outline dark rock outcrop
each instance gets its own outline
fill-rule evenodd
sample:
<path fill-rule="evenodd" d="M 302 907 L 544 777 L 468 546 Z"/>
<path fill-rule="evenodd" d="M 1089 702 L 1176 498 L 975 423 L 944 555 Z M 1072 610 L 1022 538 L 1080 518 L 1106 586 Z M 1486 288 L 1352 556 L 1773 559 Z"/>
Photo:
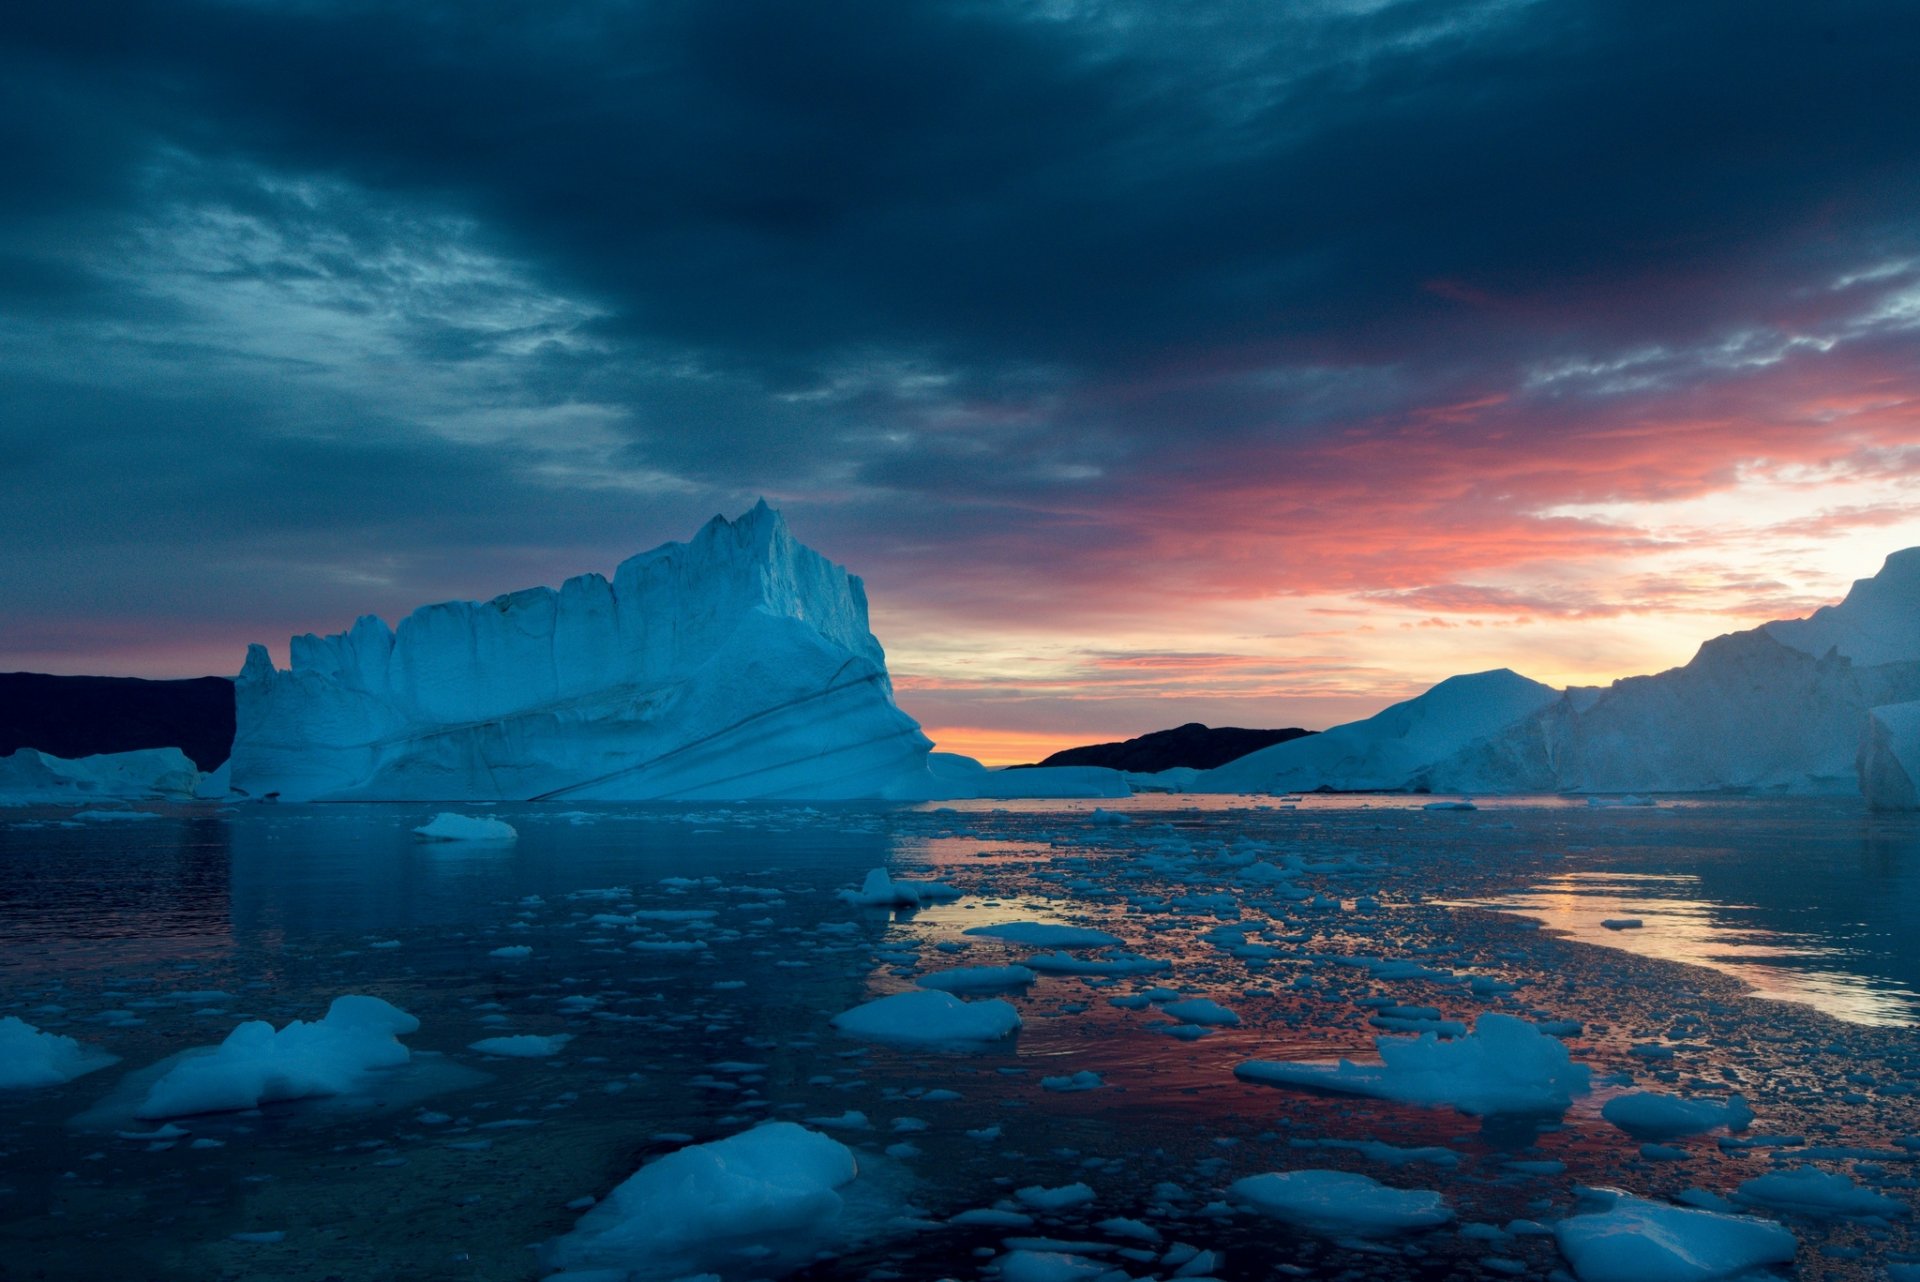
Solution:
<path fill-rule="evenodd" d="M 1315 733 L 1301 728 L 1251 729 L 1236 727 L 1209 727 L 1200 723 L 1189 723 L 1175 728 L 1150 733 L 1125 741 L 1081 746 L 1056 752 L 1035 765 L 1042 767 L 1097 766 L 1135 773 L 1153 773 L 1177 767 L 1211 769 L 1267 747 Z"/>
<path fill-rule="evenodd" d="M 229 757 L 235 731 L 235 699 L 233 681 L 220 677 L 171 680 L 11 673 L 0 674 L 0 757 L 27 747 L 66 759 L 144 749 L 178 747 L 202 771 L 212 771 Z"/>

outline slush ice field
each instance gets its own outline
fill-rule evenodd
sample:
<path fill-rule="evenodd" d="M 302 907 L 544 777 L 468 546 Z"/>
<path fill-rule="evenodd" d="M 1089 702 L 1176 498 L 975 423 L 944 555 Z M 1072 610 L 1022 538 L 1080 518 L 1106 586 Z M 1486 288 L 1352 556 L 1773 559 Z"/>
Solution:
<path fill-rule="evenodd" d="M 1620 805 L 1519 798 L 1444 808 L 1430 798 L 1145 796 L 1122 801 L 923 805 L 287 806 L 115 808 L 113 823 L 62 808 L 15 808 L 0 828 L 0 1277 L 370 1279 L 946 1278 L 1012 1282 L 1138 1278 L 1568 1278 L 1596 1282 L 1778 1275 L 1903 1281 L 1920 1275 L 1913 1211 L 1920 1168 L 1920 943 L 1920 818 L 1864 815 L 1856 800 L 1803 798 Z"/>

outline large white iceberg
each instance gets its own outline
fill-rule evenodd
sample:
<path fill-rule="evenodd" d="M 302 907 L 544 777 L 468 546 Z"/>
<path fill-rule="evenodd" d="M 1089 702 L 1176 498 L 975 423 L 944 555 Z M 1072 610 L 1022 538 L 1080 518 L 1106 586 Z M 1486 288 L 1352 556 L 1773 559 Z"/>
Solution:
<path fill-rule="evenodd" d="M 216 776 L 202 775 L 179 748 L 158 748 L 66 759 L 33 749 L 21 749 L 0 759 L 0 805 L 49 804 L 80 804 L 103 799 L 188 801 L 206 793 L 205 784 Z"/>
<path fill-rule="evenodd" d="M 263 647 L 253 646 L 238 680 L 233 782 L 252 795 L 284 799 L 577 800 L 926 797 L 938 791 L 926 764 L 931 744 L 894 701 L 881 647 L 870 630 L 861 580 L 795 540 L 779 514 L 762 503 L 734 522 L 715 517 L 691 542 L 665 545 L 622 562 L 611 580 L 594 573 L 481 602 L 451 602 L 418 609 L 395 628 L 366 616 L 345 634 L 293 638 L 290 671 L 275 670 Z"/>

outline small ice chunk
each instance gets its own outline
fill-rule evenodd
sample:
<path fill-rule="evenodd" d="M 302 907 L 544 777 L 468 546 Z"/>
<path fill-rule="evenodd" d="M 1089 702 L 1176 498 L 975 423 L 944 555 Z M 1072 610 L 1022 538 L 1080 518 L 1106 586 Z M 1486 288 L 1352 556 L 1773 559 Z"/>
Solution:
<path fill-rule="evenodd" d="M 1733 1196 L 1740 1201 L 1815 1215 L 1848 1216 L 1894 1216 L 1908 1214 L 1908 1207 L 1902 1202 L 1861 1187 L 1846 1176 L 1824 1172 L 1812 1167 L 1801 1167 L 1789 1170 L 1777 1170 L 1743 1182 L 1735 1190 Z"/>
<path fill-rule="evenodd" d="M 1235 1181 L 1228 1189 L 1229 1198 L 1248 1209 L 1327 1235 L 1368 1237 L 1439 1225 L 1453 1219 L 1453 1212 L 1442 1195 L 1431 1190 L 1398 1190 L 1359 1173 L 1316 1169 L 1265 1173 Z"/>
<path fill-rule="evenodd" d="M 878 1041 L 923 1044 L 981 1043 L 1003 1040 L 1022 1027 L 1017 1008 L 999 998 L 968 1003 L 946 992 L 919 990 L 879 998 L 837 1015 L 830 1023 L 847 1036 Z"/>
<path fill-rule="evenodd" d="M 560 1053 L 574 1035 L 561 1033 L 552 1035 L 537 1035 L 525 1034 L 487 1038 L 470 1044 L 468 1049 L 485 1054 L 511 1058 L 546 1058 Z"/>
<path fill-rule="evenodd" d="M 1047 1091 L 1061 1093 L 1081 1092 L 1097 1089 L 1106 1085 L 1099 1074 L 1083 1070 L 1070 1075 L 1046 1076 L 1041 1079 L 1041 1087 Z"/>
<path fill-rule="evenodd" d="M 510 945 L 491 950 L 488 955 L 493 958 L 508 959 L 522 959 L 530 957 L 532 953 L 532 947 L 525 945 Z"/>
<path fill-rule="evenodd" d="M 875 868 L 868 873 L 859 891 L 841 890 L 838 896 L 843 901 L 857 906 L 897 908 L 919 908 L 928 904 L 959 899 L 962 892 L 944 883 L 932 882 L 894 881 L 885 868 Z"/>
<path fill-rule="evenodd" d="M 1359 1065 L 1343 1059 L 1335 1063 L 1249 1061 L 1236 1066 L 1236 1076 L 1268 1084 L 1364 1095 L 1430 1106 L 1450 1106 L 1472 1115 L 1558 1113 L 1569 1107 L 1573 1096 L 1588 1091 L 1592 1074 L 1585 1065 L 1574 1063 L 1564 1044 L 1517 1017 L 1493 1013 L 1481 1015 L 1471 1036 L 1444 1041 L 1431 1032 L 1412 1038 L 1377 1037 L 1381 1065 Z"/>
<path fill-rule="evenodd" d="M 1702 1099 L 1693 1099 L 1653 1092 L 1635 1092 L 1610 1099 L 1602 1109 L 1602 1118 L 1641 1139 L 1669 1138 L 1705 1132 L 1723 1126 L 1731 1130 L 1741 1130 L 1754 1120 L 1754 1114 L 1741 1096 L 1735 1095 L 1725 1102 Z"/>
<path fill-rule="evenodd" d="M 517 840 L 517 831 L 510 825 L 497 819 L 462 815 L 451 812 L 440 812 L 428 823 L 412 830 L 420 839 L 430 841 L 459 841 L 512 842 Z"/>
<path fill-rule="evenodd" d="M 1164 1013 L 1181 1022 L 1209 1026 L 1238 1026 L 1242 1021 L 1237 1013 L 1207 998 L 1191 998 L 1170 1003 L 1161 1008 Z"/>
<path fill-rule="evenodd" d="M 1024 987 L 1033 983 L 1038 977 L 1036 972 L 1025 966 L 1011 965 L 995 967 L 962 967 L 932 972 L 918 977 L 915 981 L 920 988 L 954 993 L 1002 991 Z"/>
<path fill-rule="evenodd" d="M 1014 922 L 970 928 L 962 933 L 971 936 L 983 936 L 1034 947 L 1089 948 L 1114 946 L 1123 943 L 1118 937 L 1097 929 L 1052 923 L 1028 922 Z"/>
<path fill-rule="evenodd" d="M 1040 1211 L 1058 1211 L 1087 1204 L 1095 1200 L 1095 1192 L 1085 1183 L 1078 1182 L 1053 1188 L 1036 1185 L 1018 1189 L 1016 1195 L 1023 1204 Z"/>
<path fill-rule="evenodd" d="M 250 1021 L 237 1026 L 219 1046 L 187 1053 L 151 1087 L 134 1115 L 146 1120 L 255 1108 L 266 1102 L 338 1095 L 354 1090 L 370 1072 L 408 1064 L 411 1055 L 397 1036 L 418 1031 L 419 1020 L 383 1000 L 369 996 L 349 995 L 335 999 L 324 1018 L 314 1023 L 295 1020 L 277 1031 L 267 1021 Z"/>
<path fill-rule="evenodd" d="M 855 1180 L 858 1170 L 853 1152 L 835 1139 L 790 1122 L 774 1122 L 727 1138 L 683 1148 L 644 1166 L 583 1216 L 573 1231 L 549 1245 L 547 1264 L 570 1270 L 607 1270 L 606 1276 L 627 1276 L 630 1271 L 663 1278 L 696 1273 L 747 1251 L 799 1250 L 824 1240 L 840 1218 L 844 1204 L 840 1189 Z"/>
<path fill-rule="evenodd" d="M 17 1089 L 57 1085 L 117 1062 L 117 1057 L 84 1045 L 70 1037 L 43 1031 L 15 1016 L 0 1017 L 0 1089 Z"/>
<path fill-rule="evenodd" d="M 1555 1240 L 1581 1282 L 1703 1282 L 1742 1275 L 1767 1265 L 1793 1262 L 1797 1247 L 1794 1235 L 1778 1223 L 1758 1218 L 1667 1205 L 1603 1189 L 1599 1194 L 1610 1202 L 1606 1209 L 1561 1220 L 1554 1228 Z"/>

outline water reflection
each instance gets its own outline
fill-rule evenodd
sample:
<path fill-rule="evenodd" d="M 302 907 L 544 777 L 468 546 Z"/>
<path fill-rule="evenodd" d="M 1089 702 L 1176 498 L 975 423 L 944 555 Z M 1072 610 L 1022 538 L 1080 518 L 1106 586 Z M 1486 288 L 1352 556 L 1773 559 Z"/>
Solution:
<path fill-rule="evenodd" d="M 1844 1020 L 1869 1025 L 1910 1026 L 1920 1022 L 1920 996 L 1892 978 L 1863 972 L 1857 952 L 1836 942 L 1841 933 L 1830 928 L 1822 937 L 1765 926 L 1768 909 L 1754 903 L 1716 899 L 1701 875 L 1576 870 L 1555 876 L 1532 890 L 1475 905 L 1519 914 L 1580 941 L 1671 961 L 1710 967 L 1741 979 L 1758 997 L 1805 1003 Z"/>

